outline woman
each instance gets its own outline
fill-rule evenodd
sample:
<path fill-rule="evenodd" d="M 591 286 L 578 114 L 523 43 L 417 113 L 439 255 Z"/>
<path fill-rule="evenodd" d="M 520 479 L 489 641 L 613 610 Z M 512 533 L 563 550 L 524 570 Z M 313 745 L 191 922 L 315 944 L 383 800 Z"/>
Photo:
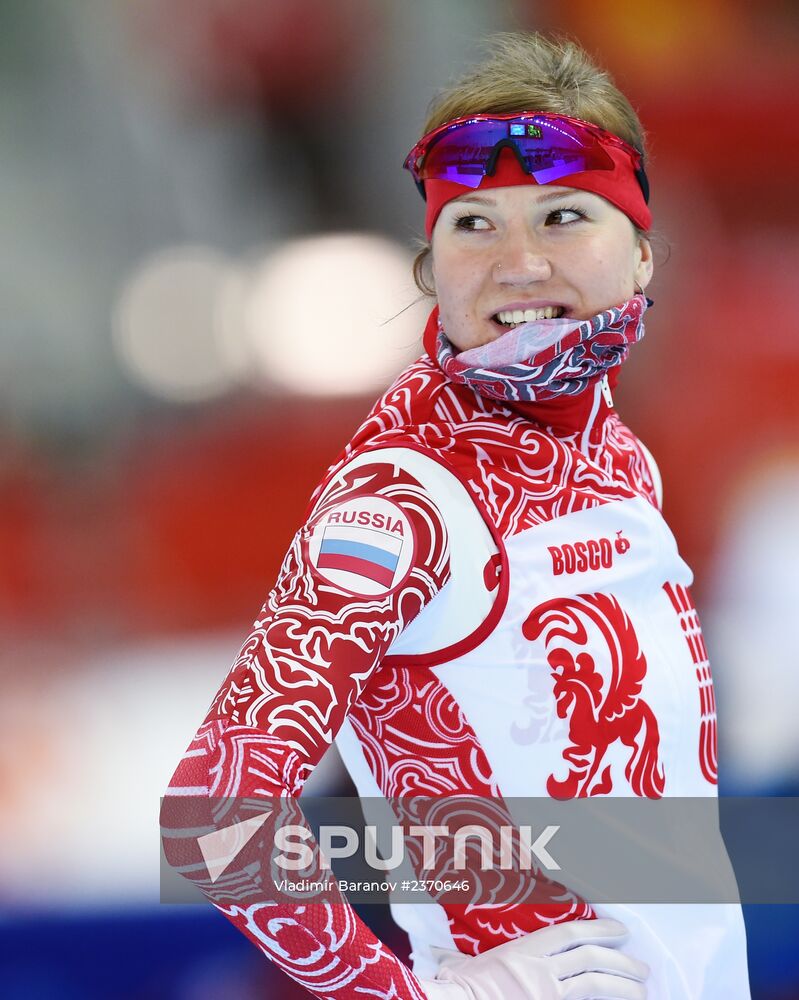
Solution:
<path fill-rule="evenodd" d="M 189 875 L 204 870 L 196 851 L 177 852 L 178 803 L 296 795 L 334 737 L 361 796 L 708 796 L 715 796 L 715 716 L 709 672 L 688 590 L 692 578 L 661 515 L 659 474 L 650 454 L 614 413 L 611 392 L 630 345 L 640 339 L 653 267 L 642 130 L 629 102 L 577 46 L 518 34 L 496 38 L 492 56 L 436 100 L 422 138 L 406 161 L 426 201 L 427 245 L 414 268 L 419 282 L 429 260 L 436 303 L 424 334 L 425 355 L 402 374 L 378 403 L 317 491 L 264 609 L 170 785 L 165 812 L 167 855 Z M 304 906 L 261 899 L 253 887 L 245 905 L 216 903 L 274 961 L 317 996 L 430 998 L 615 997 L 748 997 L 743 925 L 738 907 L 596 906 L 567 895 L 553 908 L 522 904 L 485 908 L 434 902 L 392 908 L 413 944 L 414 974 L 364 927 L 346 903 Z"/>

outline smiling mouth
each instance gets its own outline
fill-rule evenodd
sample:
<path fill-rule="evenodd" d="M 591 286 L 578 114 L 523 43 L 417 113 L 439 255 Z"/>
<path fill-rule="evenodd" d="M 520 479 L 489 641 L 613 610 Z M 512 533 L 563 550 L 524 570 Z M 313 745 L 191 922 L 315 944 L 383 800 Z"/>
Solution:
<path fill-rule="evenodd" d="M 495 314 L 491 318 L 494 323 L 506 329 L 526 323 L 546 319 L 555 319 L 563 317 L 566 310 L 561 306 L 549 306 L 535 309 L 501 311 Z"/>

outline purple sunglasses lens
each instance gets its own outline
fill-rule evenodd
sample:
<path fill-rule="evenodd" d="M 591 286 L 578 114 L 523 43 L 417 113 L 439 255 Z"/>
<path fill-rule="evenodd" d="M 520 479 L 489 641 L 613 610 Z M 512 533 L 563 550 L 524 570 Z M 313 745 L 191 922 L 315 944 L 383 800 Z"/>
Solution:
<path fill-rule="evenodd" d="M 461 126 L 441 136 L 428 150 L 421 165 L 420 179 L 436 178 L 450 181 L 474 188 L 478 187 L 485 174 L 485 167 L 497 142 L 508 137 L 507 123 L 479 122 Z"/>
<path fill-rule="evenodd" d="M 507 123 L 479 122 L 464 125 L 444 134 L 428 150 L 421 168 L 421 179 L 433 178 L 451 181 L 473 188 L 478 187 L 485 174 L 485 167 L 496 144 L 509 136 Z"/>
<path fill-rule="evenodd" d="M 525 122 L 483 121 L 465 124 L 443 134 L 429 149 L 419 169 L 419 179 L 423 181 L 432 178 L 451 181 L 472 188 L 479 186 L 492 159 L 497 143 L 507 140 L 518 152 L 525 168 L 539 183 L 549 183 L 559 178 L 587 170 L 613 169 L 613 162 L 595 137 L 589 132 L 561 122 L 557 123 L 534 119 Z"/>

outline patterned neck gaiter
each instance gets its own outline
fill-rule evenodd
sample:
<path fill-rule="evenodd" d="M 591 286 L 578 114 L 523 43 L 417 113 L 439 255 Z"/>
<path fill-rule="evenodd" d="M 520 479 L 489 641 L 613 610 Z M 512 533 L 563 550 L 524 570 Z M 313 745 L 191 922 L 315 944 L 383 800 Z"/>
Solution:
<path fill-rule="evenodd" d="M 566 318 L 535 321 L 516 327 L 490 343 L 459 353 L 447 338 L 439 319 L 436 349 L 438 364 L 451 381 L 462 383 L 484 396 L 505 401 L 532 402 L 579 394 L 626 358 L 631 344 L 638 342 L 644 335 L 643 313 L 651 303 L 643 294 L 637 294 L 626 302 L 582 321 Z"/>

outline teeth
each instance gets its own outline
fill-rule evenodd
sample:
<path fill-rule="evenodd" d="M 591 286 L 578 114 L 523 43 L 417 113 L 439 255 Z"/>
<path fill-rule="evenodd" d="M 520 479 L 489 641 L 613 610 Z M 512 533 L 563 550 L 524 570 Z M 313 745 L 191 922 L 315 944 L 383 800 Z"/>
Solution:
<path fill-rule="evenodd" d="M 563 307 L 555 306 L 548 306 L 543 308 L 522 310 L 509 310 L 501 311 L 495 315 L 501 324 L 513 325 L 546 319 L 558 318 L 562 316 L 564 311 Z"/>

